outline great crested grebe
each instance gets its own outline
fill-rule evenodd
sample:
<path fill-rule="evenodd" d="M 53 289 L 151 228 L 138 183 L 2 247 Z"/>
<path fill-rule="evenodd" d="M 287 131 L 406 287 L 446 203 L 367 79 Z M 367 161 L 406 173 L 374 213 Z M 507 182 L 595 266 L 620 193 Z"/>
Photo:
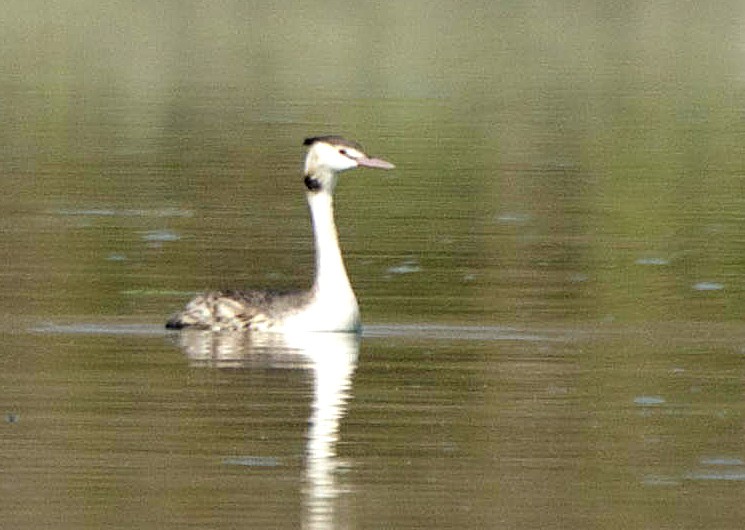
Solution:
<path fill-rule="evenodd" d="M 304 180 L 315 240 L 315 280 L 310 291 L 285 293 L 266 291 L 215 291 L 199 295 L 188 303 L 185 309 L 168 320 L 166 327 L 170 329 L 193 328 L 211 330 L 249 330 L 277 332 L 308 331 L 357 331 L 360 326 L 359 308 L 344 265 L 333 214 L 333 192 L 340 172 L 359 167 L 393 169 L 394 165 L 381 159 L 368 157 L 358 143 L 336 136 L 319 136 L 305 139 L 303 145 L 308 147 L 304 165 Z"/>

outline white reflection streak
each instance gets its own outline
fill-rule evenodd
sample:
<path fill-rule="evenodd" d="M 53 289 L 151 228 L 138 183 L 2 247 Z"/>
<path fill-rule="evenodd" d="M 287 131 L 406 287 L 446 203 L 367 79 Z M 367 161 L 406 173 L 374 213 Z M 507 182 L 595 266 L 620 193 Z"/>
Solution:
<path fill-rule="evenodd" d="M 316 335 L 324 335 L 323 340 L 315 341 L 312 354 L 314 375 L 314 397 L 306 450 L 306 504 L 307 512 L 304 527 L 315 530 L 335 527 L 335 500 L 342 491 L 337 483 L 339 462 L 336 453 L 336 445 L 339 439 L 339 422 L 346 412 L 347 403 L 350 397 L 352 376 L 355 369 L 359 345 L 358 338 L 351 334 L 329 333 Z"/>
<path fill-rule="evenodd" d="M 341 418 L 345 415 L 348 400 L 351 396 L 352 378 L 356 367 L 360 338 L 355 333 L 302 333 L 286 335 L 233 333 L 186 330 L 180 333 L 180 345 L 193 364 L 223 367 L 238 367 L 267 366 L 291 369 L 303 368 L 313 370 L 313 400 L 306 447 L 305 472 L 305 515 L 303 527 L 313 530 L 335 529 L 339 517 L 336 500 L 342 491 L 338 484 L 339 463 L 336 453 Z"/>

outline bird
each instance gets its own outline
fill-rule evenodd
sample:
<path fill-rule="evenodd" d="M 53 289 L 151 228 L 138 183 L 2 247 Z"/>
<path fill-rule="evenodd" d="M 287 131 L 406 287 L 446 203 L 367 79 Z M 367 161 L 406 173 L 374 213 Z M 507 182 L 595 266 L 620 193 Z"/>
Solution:
<path fill-rule="evenodd" d="M 337 135 L 307 137 L 302 144 L 308 149 L 304 160 L 303 181 L 313 229 L 315 252 L 315 277 L 310 290 L 284 292 L 252 290 L 245 291 L 235 290 L 205 292 L 188 302 L 184 310 L 171 316 L 165 326 L 169 329 L 190 328 L 215 331 L 247 331 L 288 333 L 293 332 L 358 332 L 361 327 L 359 307 L 345 267 L 333 213 L 333 198 L 339 175 L 343 172 L 356 168 L 393 169 L 395 165 L 382 159 L 367 156 L 360 144 Z"/>

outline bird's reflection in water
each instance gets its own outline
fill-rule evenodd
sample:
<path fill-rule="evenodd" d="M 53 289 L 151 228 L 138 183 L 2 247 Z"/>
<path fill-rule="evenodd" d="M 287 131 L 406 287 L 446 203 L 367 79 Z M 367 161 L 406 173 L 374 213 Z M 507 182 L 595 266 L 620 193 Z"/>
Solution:
<path fill-rule="evenodd" d="M 305 475 L 305 528 L 334 528 L 338 519 L 336 499 L 342 491 L 338 483 L 336 446 L 339 438 L 339 423 L 345 413 L 352 389 L 352 377 L 356 366 L 360 342 L 359 334 L 353 333 L 302 333 L 285 335 L 275 334 L 252 334 L 236 332 L 218 332 L 186 330 L 179 333 L 179 344 L 194 365 L 242 368 L 265 367 L 311 370 L 313 377 L 313 399 L 306 446 Z"/>

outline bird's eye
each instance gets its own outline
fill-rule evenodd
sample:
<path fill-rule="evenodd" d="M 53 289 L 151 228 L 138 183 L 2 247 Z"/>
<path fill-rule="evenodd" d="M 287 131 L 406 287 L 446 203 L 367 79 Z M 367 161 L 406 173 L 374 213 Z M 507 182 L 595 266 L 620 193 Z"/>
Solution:
<path fill-rule="evenodd" d="M 346 156 L 347 156 L 347 151 L 344 149 L 340 149 L 339 152 L 341 155 Z"/>

